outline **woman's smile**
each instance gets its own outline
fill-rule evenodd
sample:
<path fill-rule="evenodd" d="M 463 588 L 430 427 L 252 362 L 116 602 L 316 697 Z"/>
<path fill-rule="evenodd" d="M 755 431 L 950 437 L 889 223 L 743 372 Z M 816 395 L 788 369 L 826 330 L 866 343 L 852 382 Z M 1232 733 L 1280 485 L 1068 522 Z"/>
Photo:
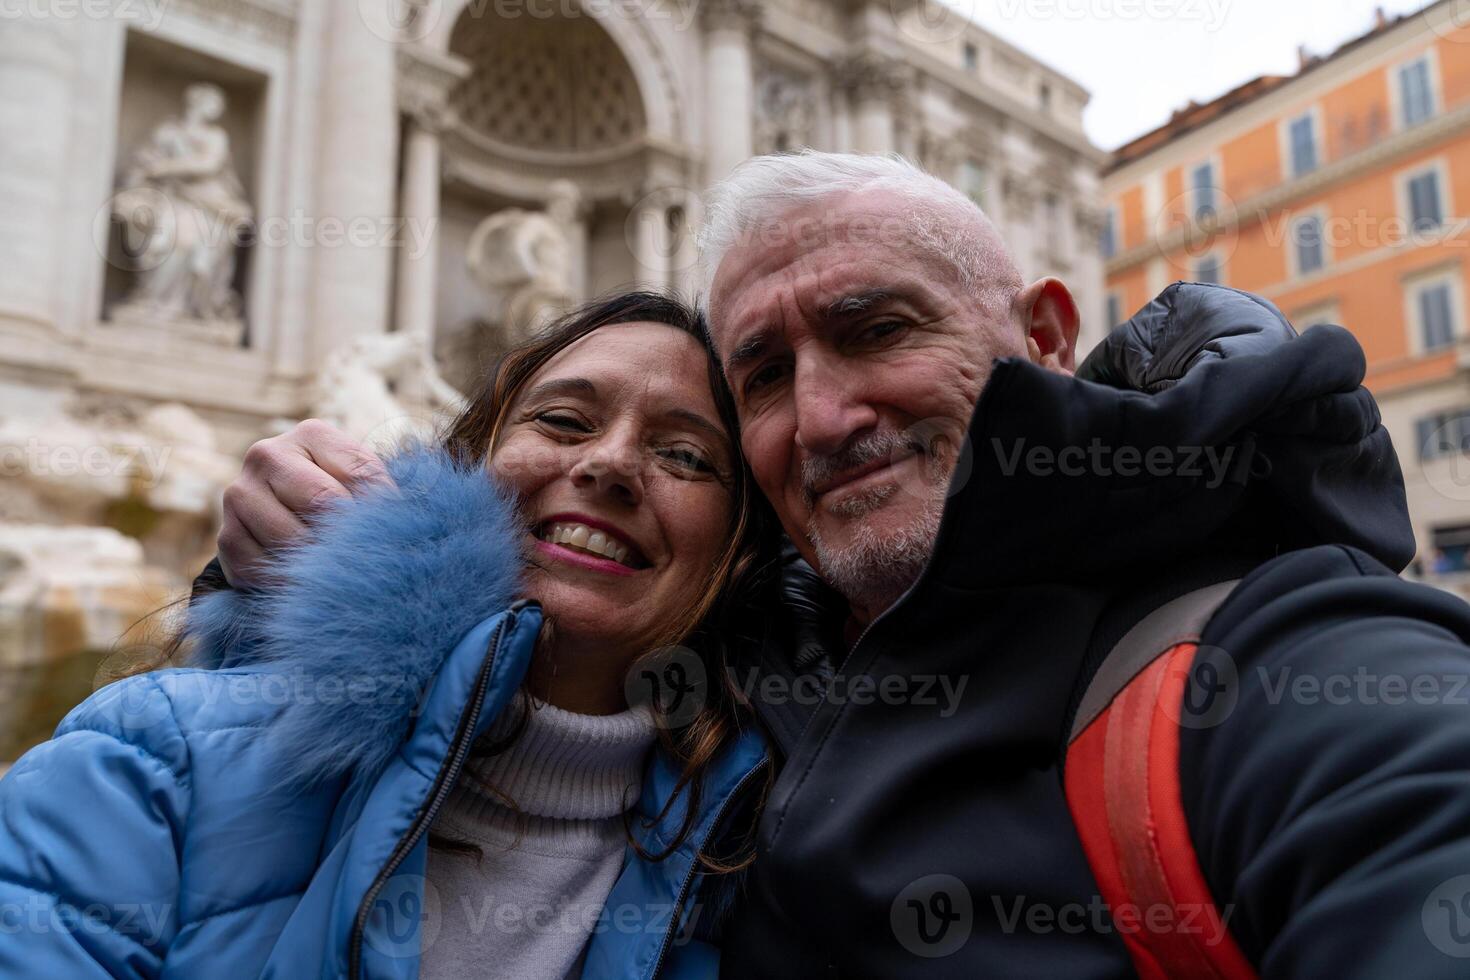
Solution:
<path fill-rule="evenodd" d="M 562 513 L 540 521 L 534 531 L 537 551 L 546 556 L 578 567 L 611 574 L 628 576 L 652 567 L 631 536 L 610 522 L 576 513 Z"/>

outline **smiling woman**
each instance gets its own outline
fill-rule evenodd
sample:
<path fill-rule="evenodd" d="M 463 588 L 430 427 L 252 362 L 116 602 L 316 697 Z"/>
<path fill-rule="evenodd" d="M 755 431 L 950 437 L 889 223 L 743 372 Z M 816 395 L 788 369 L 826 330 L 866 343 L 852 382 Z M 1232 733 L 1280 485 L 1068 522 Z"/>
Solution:
<path fill-rule="evenodd" d="M 664 297 L 634 292 L 583 307 L 504 359 L 442 441 L 386 460 L 387 479 L 306 516 L 309 534 L 270 551 L 258 586 L 196 596 L 186 630 L 198 669 L 152 671 L 108 686 L 69 715 L 54 739 L 24 756 L 0 786 L 0 811 L 17 830 L 0 843 L 0 900 L 119 910 L 151 902 L 168 910 L 142 939 L 121 928 L 83 944 L 51 929 L 0 946 L 0 975 L 309 975 L 460 978 L 484 973 L 533 978 L 627 976 L 631 964 L 655 964 L 641 976 L 715 976 L 720 923 L 707 910 L 728 907 L 733 872 L 745 866 L 770 760 L 726 669 L 726 645 L 744 632 L 737 621 L 771 543 L 737 444 L 734 414 L 696 312 Z M 98 846 L 128 861 L 94 861 Z"/>

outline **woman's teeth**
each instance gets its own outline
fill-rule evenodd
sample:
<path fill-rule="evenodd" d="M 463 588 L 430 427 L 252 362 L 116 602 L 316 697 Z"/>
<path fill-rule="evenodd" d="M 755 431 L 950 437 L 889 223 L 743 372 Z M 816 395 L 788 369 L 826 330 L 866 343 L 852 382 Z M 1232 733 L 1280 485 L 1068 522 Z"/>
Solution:
<path fill-rule="evenodd" d="M 541 536 L 542 540 L 583 552 L 610 559 L 624 565 L 629 565 L 630 549 L 605 533 L 577 523 L 553 523 L 543 529 Z"/>

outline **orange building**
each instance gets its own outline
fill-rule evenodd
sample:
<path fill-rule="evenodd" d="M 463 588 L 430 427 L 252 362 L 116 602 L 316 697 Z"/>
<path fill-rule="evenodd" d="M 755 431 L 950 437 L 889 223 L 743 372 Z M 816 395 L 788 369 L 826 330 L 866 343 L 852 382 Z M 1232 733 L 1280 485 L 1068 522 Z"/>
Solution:
<path fill-rule="evenodd" d="M 1456 0 L 1447 0 L 1390 21 L 1379 13 L 1374 29 L 1325 57 L 1306 57 L 1296 75 L 1260 77 L 1205 105 L 1189 104 L 1166 125 L 1119 148 L 1104 175 L 1107 321 L 1123 321 L 1173 280 L 1216 281 L 1266 296 L 1301 329 L 1323 322 L 1342 324 L 1358 336 L 1368 359 L 1367 384 L 1376 396 L 1403 467 L 1419 550 L 1418 569 L 1450 582 L 1470 581 L 1470 328 L 1466 320 L 1467 260 L 1470 256 L 1470 30 Z"/>

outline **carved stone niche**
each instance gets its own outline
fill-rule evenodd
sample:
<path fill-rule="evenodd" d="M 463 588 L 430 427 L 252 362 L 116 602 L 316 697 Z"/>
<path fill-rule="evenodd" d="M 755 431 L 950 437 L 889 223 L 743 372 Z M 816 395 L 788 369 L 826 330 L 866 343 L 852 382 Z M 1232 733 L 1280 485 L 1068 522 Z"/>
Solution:
<path fill-rule="evenodd" d="M 149 36 L 130 33 L 126 50 L 119 113 L 114 192 L 106 207 L 108 237 L 98 243 L 106 258 L 102 318 L 107 323 L 153 331 L 160 329 L 194 340 L 229 346 L 246 344 L 249 298 L 250 260 L 260 229 L 255 211 L 256 145 L 263 114 L 265 79 L 246 70 Z"/>
<path fill-rule="evenodd" d="M 793 151 L 809 146 L 813 142 L 817 110 L 815 87 L 810 77 L 781 67 L 767 64 L 759 67 L 756 72 L 756 91 L 754 139 L 756 153 L 762 154 Z"/>

